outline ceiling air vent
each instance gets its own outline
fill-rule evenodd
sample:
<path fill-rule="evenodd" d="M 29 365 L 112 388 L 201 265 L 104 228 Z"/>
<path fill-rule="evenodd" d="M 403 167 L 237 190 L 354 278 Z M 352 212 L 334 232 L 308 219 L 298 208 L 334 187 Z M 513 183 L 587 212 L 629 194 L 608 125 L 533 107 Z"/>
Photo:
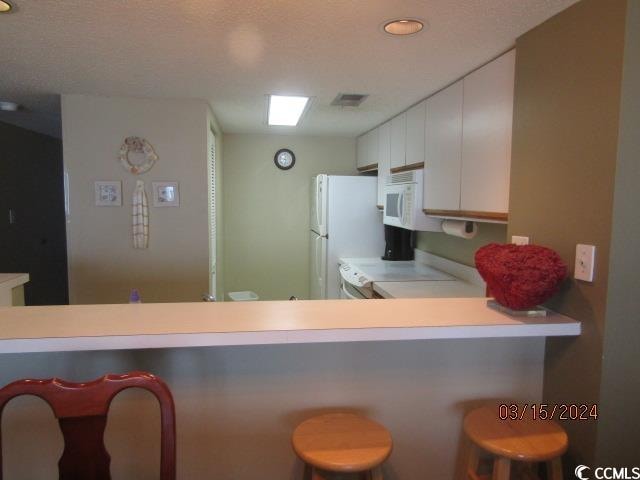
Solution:
<path fill-rule="evenodd" d="M 351 107 L 358 107 L 369 95 L 363 94 L 349 94 L 339 93 L 336 97 L 331 103 L 332 106 Z"/>

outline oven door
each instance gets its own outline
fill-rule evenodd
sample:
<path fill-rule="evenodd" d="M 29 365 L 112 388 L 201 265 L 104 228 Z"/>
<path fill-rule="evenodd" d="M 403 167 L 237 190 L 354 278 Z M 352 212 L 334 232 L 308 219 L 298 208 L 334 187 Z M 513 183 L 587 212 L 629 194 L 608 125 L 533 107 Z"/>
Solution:
<path fill-rule="evenodd" d="M 340 289 L 340 299 L 348 299 L 352 300 L 363 299 L 371 298 L 372 297 L 367 297 L 364 293 L 353 285 L 341 278 Z"/>
<path fill-rule="evenodd" d="M 386 185 L 384 191 L 384 205 L 383 224 L 405 228 L 406 210 L 405 194 L 406 186 L 401 184 L 399 185 Z"/>

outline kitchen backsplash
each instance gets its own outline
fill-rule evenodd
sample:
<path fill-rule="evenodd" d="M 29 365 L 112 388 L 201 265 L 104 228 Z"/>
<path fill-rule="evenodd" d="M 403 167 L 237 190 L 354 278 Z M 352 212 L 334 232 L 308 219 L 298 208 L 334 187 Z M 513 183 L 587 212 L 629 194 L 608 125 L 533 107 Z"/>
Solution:
<path fill-rule="evenodd" d="M 494 242 L 503 243 L 506 241 L 507 233 L 507 226 L 503 224 L 479 223 L 478 233 L 475 238 L 469 240 L 455 237 L 443 233 L 429 232 L 417 232 L 417 237 L 416 248 L 469 266 L 474 266 L 474 255 L 477 249 L 484 245 Z"/>

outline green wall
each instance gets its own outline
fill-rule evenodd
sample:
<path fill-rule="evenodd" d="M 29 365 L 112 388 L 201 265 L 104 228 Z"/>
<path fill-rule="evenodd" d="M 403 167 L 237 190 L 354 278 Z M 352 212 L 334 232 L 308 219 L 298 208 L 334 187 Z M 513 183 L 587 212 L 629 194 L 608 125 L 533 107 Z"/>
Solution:
<path fill-rule="evenodd" d="M 569 279 L 562 292 L 548 303 L 551 308 L 581 321 L 583 330 L 579 337 L 547 338 L 543 397 L 546 403 L 597 403 L 599 399 L 605 322 L 614 185 L 617 154 L 626 7 L 626 1 L 582 0 L 517 39 L 517 49 L 510 199 L 510 214 L 508 234 L 526 235 L 558 252 L 570 267 L 572 277 L 576 243 L 596 245 L 595 277 L 593 284 Z M 592 466 L 595 458 L 597 423 L 590 421 L 562 422 L 569 435 L 569 451 L 566 464 L 581 463 Z"/>
<path fill-rule="evenodd" d="M 355 175 L 355 138 L 271 135 L 229 134 L 224 137 L 223 173 L 224 249 L 225 292 L 252 290 L 263 300 L 282 300 L 294 295 L 302 299 L 309 298 L 309 202 L 310 180 L 313 175 L 320 173 Z M 296 154 L 296 164 L 291 170 L 281 171 L 273 163 L 274 153 L 281 148 L 289 148 Z"/>
<path fill-rule="evenodd" d="M 490 243 L 502 243 L 506 242 L 506 236 L 507 226 L 502 224 L 478 223 L 478 233 L 475 238 L 469 240 L 451 236 L 444 233 L 426 232 L 418 232 L 417 237 L 417 248 L 424 251 L 470 266 L 475 266 L 474 255 L 478 248 Z"/>
<path fill-rule="evenodd" d="M 640 323 L 637 318 L 640 307 L 640 298 L 637 294 L 638 274 L 640 267 L 640 217 L 637 212 L 637 207 L 640 202 L 640 136 L 637 129 L 640 124 L 640 1 L 628 2 L 626 30 L 624 73 L 622 91 L 619 144 L 616 171 L 610 264 L 609 271 L 602 379 L 600 390 L 600 417 L 598 422 L 596 462 L 600 465 L 637 465 L 640 440 L 640 412 L 636 402 L 640 395 L 640 364 L 638 360 L 638 346 L 640 342 Z"/>

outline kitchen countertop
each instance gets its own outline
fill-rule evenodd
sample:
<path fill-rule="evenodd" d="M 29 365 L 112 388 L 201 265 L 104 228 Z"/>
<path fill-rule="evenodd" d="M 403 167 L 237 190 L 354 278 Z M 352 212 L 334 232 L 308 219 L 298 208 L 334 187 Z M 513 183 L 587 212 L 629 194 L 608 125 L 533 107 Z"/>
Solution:
<path fill-rule="evenodd" d="M 0 273 L 0 288 L 6 289 L 10 289 L 24 284 L 29 281 L 29 275 L 26 273 Z"/>
<path fill-rule="evenodd" d="M 554 312 L 543 318 L 513 317 L 486 307 L 486 298 L 424 298 L 422 299 L 282 301 L 248 302 L 93 305 L 0 308 L 0 353 L 135 349 L 208 346 L 311 343 L 365 341 L 390 341 L 423 339 L 552 336 L 577 336 L 582 331 L 580 322 Z"/>
<path fill-rule="evenodd" d="M 485 297 L 485 287 L 480 285 L 475 285 L 468 282 L 460 281 L 412 281 L 408 282 L 373 282 L 373 290 L 384 298 L 428 298 L 467 297 Z"/>
<path fill-rule="evenodd" d="M 29 275 L 26 273 L 0 273 L 0 306 L 12 306 L 12 289 L 21 286 L 29 281 Z"/>

